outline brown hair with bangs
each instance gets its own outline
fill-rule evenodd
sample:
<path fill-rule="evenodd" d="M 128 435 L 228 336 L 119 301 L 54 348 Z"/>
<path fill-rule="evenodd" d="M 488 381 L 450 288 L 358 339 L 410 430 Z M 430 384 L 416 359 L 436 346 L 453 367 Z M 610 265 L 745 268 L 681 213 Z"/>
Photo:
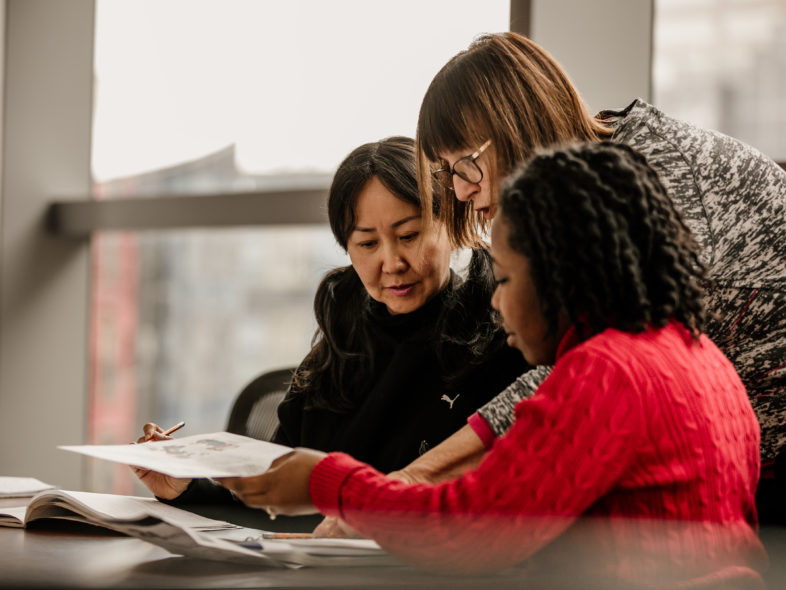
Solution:
<path fill-rule="evenodd" d="M 493 179 L 499 179 L 511 172 L 516 164 L 529 158 L 537 148 L 573 141 L 597 141 L 611 136 L 612 131 L 591 115 L 564 71 L 549 53 L 521 34 L 507 33 L 480 35 L 464 50 L 452 58 L 434 77 L 422 102 L 417 127 L 416 152 L 418 185 L 423 202 L 424 216 L 428 216 L 434 198 L 431 174 L 441 152 L 475 149 L 490 138 L 488 168 Z M 475 246 L 480 242 L 479 228 L 486 229 L 486 222 L 473 212 L 471 203 L 458 201 L 453 194 L 444 194 L 440 214 L 454 247 Z M 497 182 L 492 182 L 493 197 L 496 202 Z"/>

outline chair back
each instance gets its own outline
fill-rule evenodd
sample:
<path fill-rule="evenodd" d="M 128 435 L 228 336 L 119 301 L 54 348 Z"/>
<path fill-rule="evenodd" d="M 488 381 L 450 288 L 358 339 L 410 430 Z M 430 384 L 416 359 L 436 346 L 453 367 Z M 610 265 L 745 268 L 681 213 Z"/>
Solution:
<path fill-rule="evenodd" d="M 272 440 L 279 423 L 277 412 L 277 408 L 288 390 L 292 379 L 294 368 L 286 368 L 267 372 L 257 377 L 245 386 L 238 395 L 231 410 L 226 429 L 229 432 L 267 441 Z"/>

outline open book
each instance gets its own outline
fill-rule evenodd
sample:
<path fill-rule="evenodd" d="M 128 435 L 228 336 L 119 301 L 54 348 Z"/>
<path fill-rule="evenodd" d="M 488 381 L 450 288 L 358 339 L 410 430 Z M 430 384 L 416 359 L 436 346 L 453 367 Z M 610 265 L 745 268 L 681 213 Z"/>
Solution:
<path fill-rule="evenodd" d="M 37 493 L 25 506 L 0 508 L 0 525 L 8 527 L 25 527 L 28 523 L 44 519 L 68 520 L 106 528 L 123 533 L 126 526 L 130 523 L 140 522 L 150 518 L 165 520 L 177 526 L 202 530 L 210 530 L 218 528 L 237 528 L 236 525 L 204 517 L 169 505 L 152 498 L 52 489 Z"/>
<path fill-rule="evenodd" d="M 250 562 L 265 566 L 284 567 L 300 567 L 306 565 L 391 565 L 397 563 L 373 541 L 361 539 L 282 538 L 281 534 L 241 527 L 224 521 L 210 519 L 149 498 L 53 489 L 38 493 L 26 506 L 0 508 L 0 526 L 24 527 L 33 522 L 52 519 L 90 524 L 142 539 L 162 547 L 172 553 L 214 560 Z"/>

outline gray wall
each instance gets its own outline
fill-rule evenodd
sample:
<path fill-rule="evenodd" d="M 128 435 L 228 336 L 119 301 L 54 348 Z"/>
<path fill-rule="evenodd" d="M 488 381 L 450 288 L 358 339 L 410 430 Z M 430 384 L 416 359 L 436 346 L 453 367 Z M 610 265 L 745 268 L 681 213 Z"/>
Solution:
<path fill-rule="evenodd" d="M 55 448 L 58 444 L 83 443 L 86 425 L 86 381 L 89 243 L 47 236 L 44 226 L 46 207 L 51 200 L 68 196 L 84 196 L 90 193 L 90 149 L 92 82 L 93 0 L 54 2 L 47 0 L 9 0 L 5 3 L 3 135 L 0 252 L 0 457 L 0 475 L 34 476 L 60 486 L 74 488 L 83 484 L 82 459 Z"/>
<path fill-rule="evenodd" d="M 651 73 L 653 0 L 531 0 L 530 37 L 547 50 L 561 63 L 593 113 L 604 109 L 624 107 L 637 97 L 651 100 Z"/>

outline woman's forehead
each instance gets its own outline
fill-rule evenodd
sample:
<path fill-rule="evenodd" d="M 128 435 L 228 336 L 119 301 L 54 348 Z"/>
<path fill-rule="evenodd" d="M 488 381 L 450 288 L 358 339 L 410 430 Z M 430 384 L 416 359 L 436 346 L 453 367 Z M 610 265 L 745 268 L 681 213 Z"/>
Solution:
<path fill-rule="evenodd" d="M 357 197 L 354 208 L 355 226 L 362 226 L 369 220 L 373 220 L 377 223 L 381 221 L 395 223 L 402 219 L 421 218 L 422 212 L 419 206 L 398 196 L 387 188 L 378 179 L 372 179 L 364 188 Z"/>

